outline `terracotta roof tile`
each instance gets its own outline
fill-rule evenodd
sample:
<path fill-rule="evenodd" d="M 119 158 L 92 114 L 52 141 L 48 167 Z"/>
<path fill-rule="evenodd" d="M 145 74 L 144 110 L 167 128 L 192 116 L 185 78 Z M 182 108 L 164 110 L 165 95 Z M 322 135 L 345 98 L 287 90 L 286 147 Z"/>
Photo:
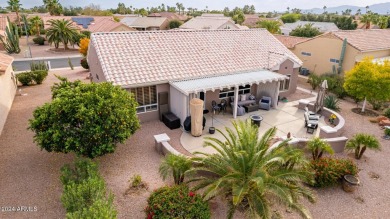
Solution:
<path fill-rule="evenodd" d="M 215 30 L 228 23 L 230 23 L 238 29 L 240 28 L 232 21 L 230 17 L 216 16 L 215 17 L 211 16 L 210 17 L 206 16 L 199 16 L 193 18 L 182 25 L 181 24 L 180 29 L 193 29 L 197 30 L 206 29 Z"/>
<path fill-rule="evenodd" d="M 303 63 L 297 57 L 265 29 L 254 29 L 250 30 L 220 30 L 184 31 L 149 31 L 110 33 L 97 33 L 91 35 L 91 44 L 96 50 L 97 56 L 101 64 L 106 80 L 110 81 L 117 85 L 128 86 L 134 86 L 142 84 L 151 84 L 164 83 L 171 80 L 178 80 L 256 70 L 275 67 L 287 58 L 299 64 Z"/>
<path fill-rule="evenodd" d="M 273 35 L 282 43 L 288 48 L 294 48 L 296 44 L 309 40 L 311 38 L 297 37 L 293 36 L 279 35 L 275 35 L 277 34 Z"/>
<path fill-rule="evenodd" d="M 347 37 L 347 42 L 352 46 L 361 51 L 370 51 L 383 50 L 390 49 L 390 29 L 370 29 L 368 30 L 364 30 L 342 31 L 338 31 L 332 32 L 334 35 L 343 40 Z"/>
<path fill-rule="evenodd" d="M 2 73 L 6 71 L 7 69 L 12 63 L 14 59 L 13 57 L 2 53 L 0 53 L 0 73 Z"/>

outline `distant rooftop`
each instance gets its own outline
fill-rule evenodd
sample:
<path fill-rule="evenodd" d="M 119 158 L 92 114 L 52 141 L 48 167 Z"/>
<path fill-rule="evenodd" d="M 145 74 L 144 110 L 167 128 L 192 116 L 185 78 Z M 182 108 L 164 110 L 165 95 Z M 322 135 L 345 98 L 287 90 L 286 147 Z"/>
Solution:
<path fill-rule="evenodd" d="M 313 24 L 313 28 L 314 27 L 318 28 L 321 32 L 325 32 L 336 31 L 340 29 L 332 22 L 320 22 L 302 21 L 298 21 L 294 23 L 285 23 L 282 27 L 281 25 L 281 29 L 287 29 L 292 30 L 298 27 L 299 26 L 303 26 L 307 24 Z M 283 33 L 283 30 L 282 31 Z"/>

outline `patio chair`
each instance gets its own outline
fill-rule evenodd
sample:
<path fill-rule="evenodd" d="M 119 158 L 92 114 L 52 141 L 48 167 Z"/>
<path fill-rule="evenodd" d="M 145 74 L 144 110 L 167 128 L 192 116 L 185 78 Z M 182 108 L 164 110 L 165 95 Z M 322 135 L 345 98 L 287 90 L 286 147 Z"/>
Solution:
<path fill-rule="evenodd" d="M 217 105 L 220 107 L 220 111 L 224 112 L 222 113 L 225 114 L 227 106 L 227 103 L 225 99 L 222 99 L 220 104 Z"/>
<path fill-rule="evenodd" d="M 212 109 L 214 114 L 217 110 L 219 114 L 219 111 L 220 113 L 221 107 L 217 105 L 216 101 L 213 100 L 212 103 Z"/>
<path fill-rule="evenodd" d="M 259 108 L 262 109 L 266 110 L 270 110 L 271 106 L 271 104 L 272 98 L 267 96 L 264 96 L 260 99 L 259 104 Z"/>
<path fill-rule="evenodd" d="M 308 111 L 307 107 L 305 107 L 304 117 L 305 119 L 305 127 L 309 127 L 311 128 L 316 129 L 318 128 L 319 116 L 312 112 Z"/>

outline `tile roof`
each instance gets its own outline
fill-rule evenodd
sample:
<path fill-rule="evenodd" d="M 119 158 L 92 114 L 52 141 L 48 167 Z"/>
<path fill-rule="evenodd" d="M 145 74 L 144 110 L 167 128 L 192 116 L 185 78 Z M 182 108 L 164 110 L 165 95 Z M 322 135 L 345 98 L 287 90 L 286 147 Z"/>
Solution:
<path fill-rule="evenodd" d="M 231 23 L 232 25 L 238 27 L 235 29 L 239 29 L 239 27 L 234 24 L 230 17 L 216 17 L 218 16 L 212 17 L 203 16 L 199 16 L 193 18 L 182 25 L 179 27 L 182 29 L 197 29 L 195 30 L 208 29 L 215 30 L 228 23 Z"/>
<path fill-rule="evenodd" d="M 320 22 L 302 21 L 298 21 L 294 23 L 287 23 L 282 26 L 281 25 L 281 29 L 285 29 L 292 30 L 296 28 L 300 25 L 303 26 L 307 24 L 312 23 L 313 25 L 313 27 L 317 27 L 322 32 L 336 31 L 339 30 L 337 26 L 332 22 Z"/>
<path fill-rule="evenodd" d="M 367 30 L 362 30 L 344 31 L 340 31 L 332 32 L 335 36 L 343 40 L 347 37 L 347 42 L 352 46 L 360 51 L 373 51 L 390 49 L 390 29 L 371 29 Z"/>
<path fill-rule="evenodd" d="M 296 44 L 309 40 L 310 38 L 299 37 L 291 36 L 276 34 L 275 33 L 275 38 L 277 39 L 282 43 L 288 48 L 294 48 Z"/>
<path fill-rule="evenodd" d="M 0 53 L 0 73 L 4 73 L 7 69 L 12 63 L 14 59 L 13 57 L 2 53 Z"/>
<path fill-rule="evenodd" d="M 128 26 L 132 25 L 134 21 L 138 19 L 139 17 L 132 16 L 130 17 L 126 17 L 122 18 L 120 22 Z"/>
<path fill-rule="evenodd" d="M 161 27 L 167 20 L 167 18 L 163 17 L 139 17 L 136 19 L 129 25 L 127 26 L 134 27 L 140 27 L 144 28 L 153 27 Z"/>
<path fill-rule="evenodd" d="M 147 16 L 150 17 L 165 17 L 169 19 L 170 20 L 177 20 L 184 21 L 188 19 L 189 18 L 185 15 L 180 15 L 176 13 L 170 12 L 161 12 L 157 13 L 153 13 Z"/>
<path fill-rule="evenodd" d="M 181 80 L 186 79 L 256 70 L 275 67 L 288 58 L 298 64 L 303 64 L 297 57 L 265 29 L 252 29 L 250 30 L 217 30 L 153 31 L 98 33 L 92 34 L 90 46 L 94 47 L 103 70 L 106 80 L 125 87 L 153 84 L 165 83 L 172 80 Z"/>

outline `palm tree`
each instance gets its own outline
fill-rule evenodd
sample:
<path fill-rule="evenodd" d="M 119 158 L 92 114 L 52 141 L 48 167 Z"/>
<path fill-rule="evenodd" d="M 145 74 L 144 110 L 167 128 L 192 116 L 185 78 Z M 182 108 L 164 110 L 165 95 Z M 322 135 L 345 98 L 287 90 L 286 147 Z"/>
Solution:
<path fill-rule="evenodd" d="M 301 214 L 304 218 L 310 218 L 310 212 L 298 201 L 303 197 L 308 199 L 309 201 L 314 202 L 314 196 L 309 188 L 302 186 L 301 182 L 306 181 L 312 177 L 311 173 L 302 167 L 307 165 L 307 161 L 304 157 L 300 149 L 290 147 L 286 142 L 270 147 L 270 143 L 276 132 L 276 128 L 271 128 L 260 138 L 258 135 L 258 127 L 252 125 L 248 122 L 239 121 L 233 122 L 234 130 L 226 128 L 227 135 L 218 129 L 217 131 L 224 136 L 224 140 L 208 137 L 205 142 L 205 146 L 209 146 L 218 151 L 214 154 L 198 153 L 202 156 L 192 158 L 199 165 L 188 172 L 192 173 L 200 171 L 203 175 L 188 181 L 195 183 L 195 190 L 200 189 L 204 189 L 204 199 L 208 200 L 218 195 L 225 197 L 229 204 L 228 218 L 233 218 L 235 212 L 237 208 L 243 208 L 250 214 L 250 218 L 270 218 L 275 212 L 271 209 L 273 205 L 283 204 L 296 211 Z"/>
<path fill-rule="evenodd" d="M 54 15 L 57 14 L 58 9 L 61 8 L 61 3 L 60 5 L 59 0 L 43 0 L 44 5 L 47 10 L 49 11 L 50 15 Z"/>
<path fill-rule="evenodd" d="M 373 17 L 372 14 L 368 13 L 363 15 L 362 15 L 360 19 L 361 22 L 365 23 L 365 29 L 370 29 L 371 27 L 371 22 L 373 21 Z"/>
<path fill-rule="evenodd" d="M 289 14 L 290 10 L 290 7 L 287 7 L 287 11 Z"/>
<path fill-rule="evenodd" d="M 170 175 L 172 175 L 174 179 L 175 184 L 179 185 L 184 182 L 184 178 L 185 174 L 192 166 L 192 161 L 186 157 L 181 155 L 168 154 L 162 162 L 159 168 L 160 175 L 161 175 L 164 180 Z"/>
<path fill-rule="evenodd" d="M 329 144 L 318 137 L 316 137 L 312 139 L 307 143 L 307 148 L 311 151 L 313 160 L 316 160 L 321 158 L 324 152 L 326 152 L 330 154 L 334 154 L 334 150 L 333 149 Z"/>
<path fill-rule="evenodd" d="M 358 9 L 356 14 L 359 15 L 361 15 L 361 9 L 360 8 Z"/>
<path fill-rule="evenodd" d="M 56 49 L 57 48 L 58 48 L 60 42 L 64 44 L 65 51 L 66 50 L 68 49 L 68 44 L 74 45 L 77 42 L 73 41 L 78 37 L 76 37 L 78 33 L 76 28 L 72 26 L 72 25 L 71 21 L 63 19 L 59 20 L 54 20 L 52 19 L 47 22 L 51 25 L 50 26 L 46 31 L 46 35 L 47 39 L 50 44 L 54 43 Z"/>
<path fill-rule="evenodd" d="M 368 13 L 369 6 L 368 5 L 364 8 L 366 8 L 366 13 Z"/>
<path fill-rule="evenodd" d="M 29 20 L 32 27 L 32 31 L 35 32 L 36 36 L 40 36 L 40 33 L 41 27 L 43 24 L 43 23 L 42 19 L 38 16 L 35 16 L 29 19 Z"/>
<path fill-rule="evenodd" d="M 323 6 L 324 14 L 326 13 L 327 6 Z"/>
<path fill-rule="evenodd" d="M 280 22 L 273 20 L 264 20 L 257 23 L 259 28 L 266 28 L 270 33 L 275 34 L 280 33 L 281 29 L 280 28 L 281 25 Z"/>
<path fill-rule="evenodd" d="M 9 0 L 8 2 L 7 0 L 9 10 L 11 10 L 11 11 L 16 13 L 17 18 L 18 22 L 18 26 L 21 27 L 20 22 L 20 18 L 19 13 L 21 5 L 19 0 Z"/>
<path fill-rule="evenodd" d="M 380 150 L 381 145 L 380 144 L 378 140 L 372 135 L 361 133 L 357 134 L 353 137 L 353 138 L 348 141 L 345 148 L 348 150 L 354 150 L 355 156 L 356 159 L 360 159 L 367 148 L 374 150 Z"/>

